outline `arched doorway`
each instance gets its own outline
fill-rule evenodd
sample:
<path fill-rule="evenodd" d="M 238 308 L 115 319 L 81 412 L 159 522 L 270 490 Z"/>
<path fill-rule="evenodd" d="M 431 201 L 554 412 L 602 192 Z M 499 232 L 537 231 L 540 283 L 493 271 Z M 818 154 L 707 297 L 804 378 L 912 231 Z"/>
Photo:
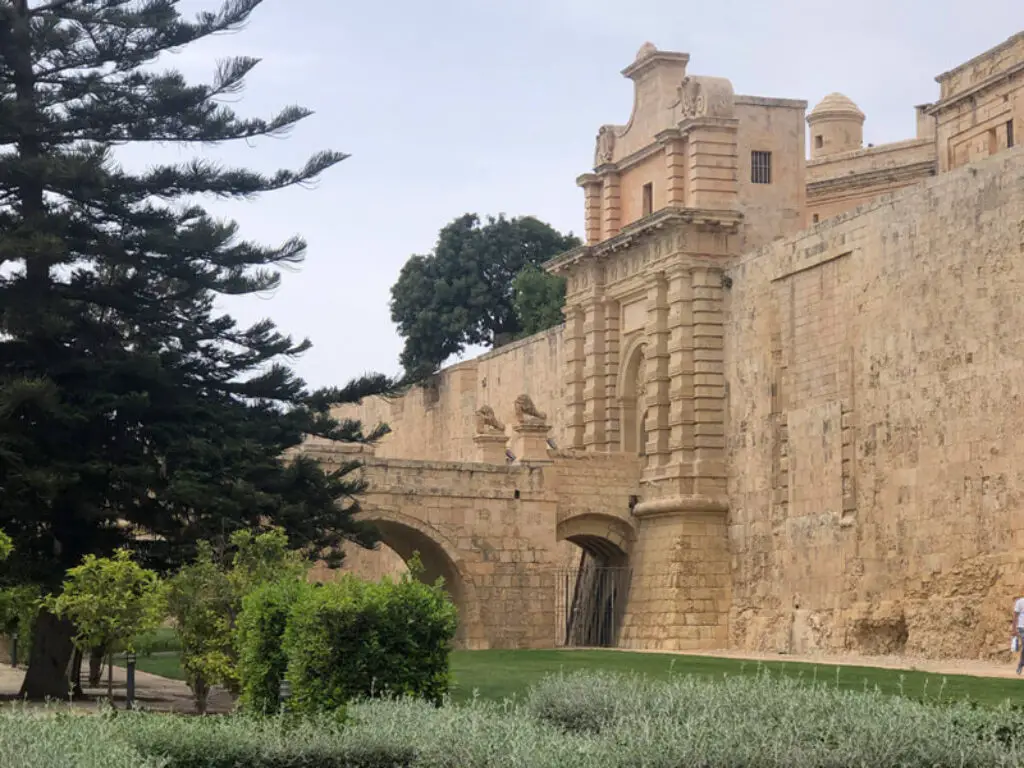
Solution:
<path fill-rule="evenodd" d="M 558 525 L 557 539 L 573 543 L 578 551 L 578 561 L 572 566 L 561 571 L 556 579 L 557 633 L 560 645 L 583 647 L 617 647 L 627 603 L 632 572 L 628 561 L 633 535 L 632 527 L 621 518 L 598 514 L 585 514 L 568 519 Z"/>
<path fill-rule="evenodd" d="M 640 342 L 628 349 L 624 358 L 624 363 L 618 385 L 621 413 L 620 434 L 621 450 L 627 453 L 645 455 L 647 438 L 646 429 L 646 414 L 647 410 L 646 387 L 645 344 Z"/>

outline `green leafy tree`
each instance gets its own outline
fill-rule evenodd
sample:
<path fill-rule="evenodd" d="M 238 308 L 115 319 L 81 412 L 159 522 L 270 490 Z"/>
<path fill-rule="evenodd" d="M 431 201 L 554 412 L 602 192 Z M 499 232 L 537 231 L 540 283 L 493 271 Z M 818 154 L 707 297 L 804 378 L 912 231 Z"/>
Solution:
<path fill-rule="evenodd" d="M 202 542 L 194 562 L 183 567 L 169 582 L 169 612 L 175 622 L 182 648 L 182 663 L 188 683 L 194 695 L 198 712 L 205 712 L 211 686 L 219 684 L 237 691 L 238 681 L 238 652 L 236 642 L 236 625 L 246 596 L 263 585 L 284 582 L 298 583 L 306 574 L 311 563 L 298 552 L 289 549 L 289 542 L 283 530 L 275 528 L 264 532 L 238 531 L 231 536 L 231 551 L 218 557 L 209 543 Z"/>
<path fill-rule="evenodd" d="M 10 555 L 13 550 L 13 543 L 9 536 L 8 536 L 0 529 L 0 560 L 5 560 Z"/>
<path fill-rule="evenodd" d="M 81 565 L 69 570 L 60 595 L 46 599 L 44 604 L 53 615 L 71 620 L 76 628 L 75 645 L 83 651 L 99 647 L 107 650 L 108 674 L 108 696 L 112 701 L 112 654 L 116 648 L 134 652 L 134 637 L 154 630 L 163 619 L 165 605 L 160 581 L 156 573 L 137 564 L 128 549 L 120 549 L 109 559 L 86 554 Z"/>
<path fill-rule="evenodd" d="M 194 562 L 183 567 L 168 582 L 167 598 L 169 614 L 174 621 L 181 643 L 181 661 L 186 681 L 194 695 L 198 713 L 205 713 L 211 686 L 219 684 L 231 686 L 235 683 L 231 623 L 237 594 L 226 571 L 215 561 L 212 548 L 207 543 L 201 542 Z"/>
<path fill-rule="evenodd" d="M 521 336 L 528 336 L 556 326 L 563 322 L 562 309 L 565 301 L 566 283 L 563 277 L 549 274 L 536 266 L 529 266 L 522 270 L 513 280 L 513 304 L 522 326 Z"/>
<path fill-rule="evenodd" d="M 269 320 L 244 328 L 214 308 L 219 297 L 270 291 L 279 284 L 279 265 L 301 262 L 306 246 L 298 237 L 272 248 L 241 239 L 236 224 L 212 218 L 198 203 L 206 196 L 237 199 L 311 182 L 346 156 L 333 150 L 317 153 L 299 170 L 263 174 L 196 159 L 131 172 L 116 162 L 114 147 L 127 144 L 209 144 L 281 136 L 311 112 L 293 105 L 267 120 L 237 117 L 223 99 L 237 93 L 258 60 L 242 57 L 219 63 L 211 84 L 189 84 L 179 73 L 153 67 L 162 54 L 243 25 L 261 0 L 226 0 L 220 9 L 183 19 L 176 0 L 0 0 L 0 387 L 0 524 L 16 544 L 0 578 L 21 580 L 52 592 L 85 555 L 107 556 L 129 543 L 144 566 L 166 572 L 193 558 L 199 540 L 224 541 L 236 530 L 279 524 L 291 543 L 338 562 L 345 539 L 370 546 L 376 535 L 351 517 L 363 484 L 353 479 L 354 461 L 326 473 L 314 460 L 282 458 L 308 435 L 343 441 L 373 440 L 384 430 L 364 434 L 359 424 L 330 419 L 329 406 L 390 390 L 395 383 L 382 376 L 367 376 L 344 388 L 311 393 L 284 363 L 309 347 L 278 332 Z M 66 694 L 65 670 L 72 653 L 73 624 L 43 609 L 38 618 L 22 695 L 34 699 Z"/>
<path fill-rule="evenodd" d="M 434 372 L 450 357 L 475 344 L 499 346 L 517 338 L 524 330 L 523 318 L 516 311 L 513 281 L 522 270 L 530 266 L 537 267 L 554 256 L 579 245 L 580 241 L 571 234 L 564 235 L 534 217 L 490 218 L 482 225 L 477 214 L 465 214 L 441 229 L 434 251 L 428 255 L 414 255 L 407 261 L 391 291 L 391 315 L 405 344 L 400 358 L 409 379 L 416 379 Z"/>

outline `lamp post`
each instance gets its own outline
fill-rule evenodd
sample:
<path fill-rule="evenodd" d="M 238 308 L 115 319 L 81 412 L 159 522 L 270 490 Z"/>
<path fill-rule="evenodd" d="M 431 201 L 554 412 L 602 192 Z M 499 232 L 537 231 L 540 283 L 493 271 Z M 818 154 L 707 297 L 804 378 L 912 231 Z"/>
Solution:
<path fill-rule="evenodd" d="M 130 710 L 134 708 L 135 690 L 135 676 L 136 654 L 133 652 L 126 652 L 126 675 L 127 679 L 126 688 L 126 708 Z"/>
<path fill-rule="evenodd" d="M 17 668 L 18 664 L 18 642 L 19 636 L 17 630 L 11 634 L 12 641 L 11 652 L 11 664 L 13 668 Z"/>
<path fill-rule="evenodd" d="M 279 692 L 279 699 L 280 709 L 284 711 L 287 700 L 291 698 L 292 692 L 290 681 L 284 679 L 280 681 Z"/>

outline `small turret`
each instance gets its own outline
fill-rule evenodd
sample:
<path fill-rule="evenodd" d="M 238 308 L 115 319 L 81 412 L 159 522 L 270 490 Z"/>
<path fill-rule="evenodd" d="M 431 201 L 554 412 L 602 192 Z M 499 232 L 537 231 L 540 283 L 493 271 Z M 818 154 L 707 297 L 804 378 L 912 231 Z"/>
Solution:
<path fill-rule="evenodd" d="M 844 152 L 860 149 L 863 145 L 863 127 L 865 115 L 852 100 L 840 93 L 830 93 L 806 117 L 810 129 L 811 141 L 811 160 Z"/>

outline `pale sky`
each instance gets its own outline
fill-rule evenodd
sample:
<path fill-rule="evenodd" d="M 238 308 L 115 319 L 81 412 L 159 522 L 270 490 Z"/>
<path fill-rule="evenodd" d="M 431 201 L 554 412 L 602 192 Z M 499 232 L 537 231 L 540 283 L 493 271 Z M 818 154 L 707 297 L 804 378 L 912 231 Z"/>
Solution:
<path fill-rule="evenodd" d="M 283 331 L 315 344 L 294 366 L 311 386 L 341 384 L 366 370 L 397 373 L 401 342 L 389 317 L 389 290 L 408 256 L 431 251 L 439 228 L 462 213 L 535 215 L 561 230 L 583 233 L 583 198 L 573 179 L 591 167 L 596 132 L 601 123 L 626 123 L 632 103 L 632 83 L 619 74 L 648 39 L 660 49 L 690 52 L 690 73 L 728 77 L 739 94 L 806 99 L 812 106 L 831 90 L 846 93 L 866 112 L 865 141 L 877 144 L 914 136 L 914 105 L 938 98 L 934 77 L 1024 29 L 1022 0 L 987 0 L 973 8 L 962 0 L 714 0 L 432 0 L 352 3 L 335 0 L 266 0 L 243 31 L 204 41 L 168 61 L 194 79 L 212 72 L 217 58 L 241 54 L 263 58 L 235 106 L 240 114 L 265 117 L 293 102 L 316 111 L 289 136 L 205 152 L 226 162 L 268 171 L 301 165 L 309 154 L 329 147 L 352 155 L 328 173 L 317 187 L 273 193 L 252 202 L 209 205 L 210 211 L 237 219 L 246 238 L 275 243 L 297 233 L 309 240 L 308 260 L 271 296 L 231 301 L 226 307 L 245 324 L 269 315 Z M 196 150 L 133 149 L 129 164 L 189 156 Z M 213 9 L 217 0 L 182 0 L 183 10 Z"/>

